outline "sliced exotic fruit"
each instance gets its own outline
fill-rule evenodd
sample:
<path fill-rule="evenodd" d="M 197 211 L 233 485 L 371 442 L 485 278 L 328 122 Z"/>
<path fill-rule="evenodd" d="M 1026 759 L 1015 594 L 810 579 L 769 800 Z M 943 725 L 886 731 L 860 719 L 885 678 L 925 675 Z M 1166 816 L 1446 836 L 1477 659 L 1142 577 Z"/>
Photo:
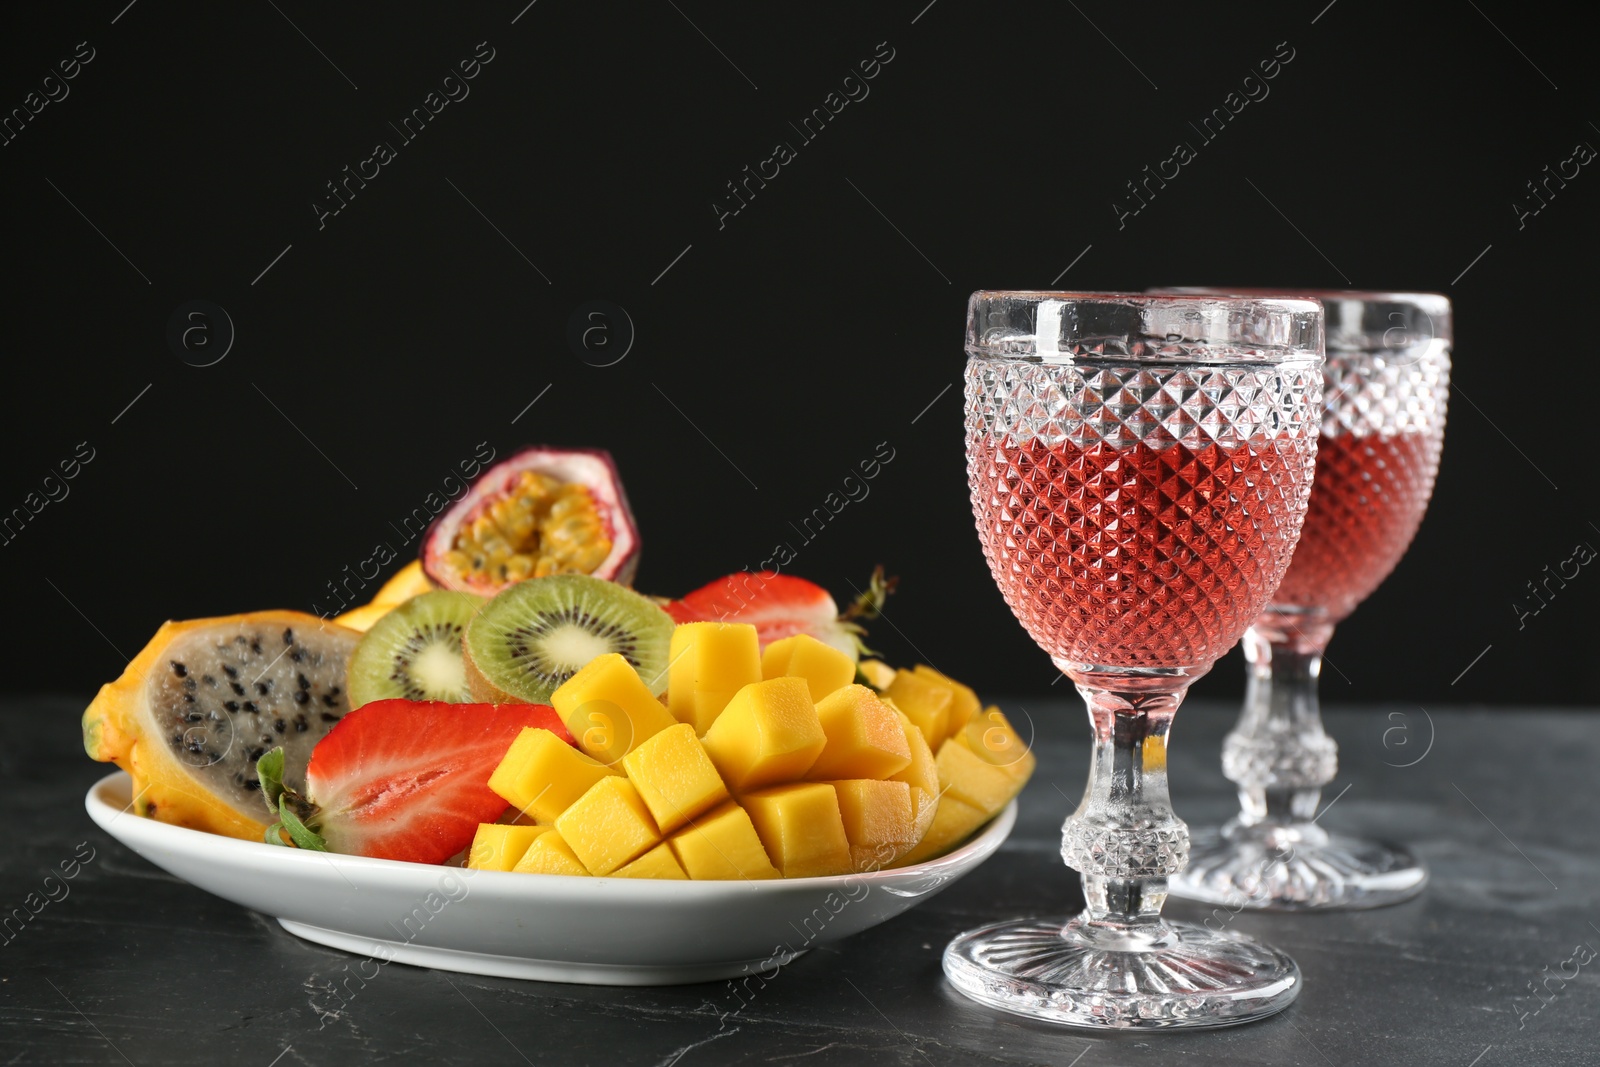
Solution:
<path fill-rule="evenodd" d="M 434 588 L 423 571 L 420 560 L 414 560 L 393 575 L 378 591 L 370 602 L 333 617 L 334 622 L 365 633 L 379 619 L 404 602 Z"/>
<path fill-rule="evenodd" d="M 348 689 L 352 708 L 383 699 L 425 700 L 466 703 L 473 699 L 466 683 L 461 640 L 466 627 L 485 601 L 471 593 L 437 590 L 414 597 L 388 612 L 367 631 L 351 659 L 348 672 Z"/>
<path fill-rule="evenodd" d="M 615 652 L 629 662 L 654 695 L 664 694 L 668 685 L 668 654 L 674 626 L 671 617 L 649 599 L 622 586 L 587 575 L 568 574 L 517 582 L 484 604 L 468 626 L 462 642 L 468 686 L 475 699 L 480 701 L 546 703 L 561 685 L 599 656 Z"/>
<path fill-rule="evenodd" d="M 527 727 L 543 728 L 570 744 L 571 737 L 550 707 L 534 705 L 468 705 L 383 699 L 354 710 L 313 749 L 303 791 L 287 788 L 280 778 L 286 759 L 276 750 L 262 761 L 261 785 L 268 805 L 281 821 L 265 832 L 268 842 L 282 843 L 284 833 L 300 848 L 432 864 L 442 863 L 470 846 L 480 823 L 495 821 L 507 805 L 488 785 L 489 778 L 513 741 Z"/>
<path fill-rule="evenodd" d="M 677 623 L 702 622 L 744 623 L 756 626 L 761 648 L 797 634 L 806 634 L 857 659 L 865 649 L 860 639 L 866 634 L 859 621 L 877 618 L 887 597 L 893 592 L 897 579 L 885 577 L 881 566 L 874 570 L 867 590 L 842 614 L 828 591 L 807 580 L 770 571 L 733 573 L 665 605 L 665 609 Z"/>
<path fill-rule="evenodd" d="M 116 682 L 105 685 L 82 716 L 85 749 L 93 759 L 116 763 L 132 777 L 133 811 L 162 821 L 225 835 L 259 840 L 264 829 L 256 763 L 270 749 L 281 746 L 287 752 L 290 782 L 297 787 L 313 747 L 349 711 L 345 670 L 361 634 L 312 615 L 290 611 L 263 612 L 164 624 Z"/>
<path fill-rule="evenodd" d="M 529 447 L 486 470 L 461 498 L 438 516 L 423 539 L 421 562 L 428 578 L 438 586 L 490 596 L 523 579 L 575 572 L 629 585 L 637 568 L 640 537 L 610 453 L 602 450 Z"/>

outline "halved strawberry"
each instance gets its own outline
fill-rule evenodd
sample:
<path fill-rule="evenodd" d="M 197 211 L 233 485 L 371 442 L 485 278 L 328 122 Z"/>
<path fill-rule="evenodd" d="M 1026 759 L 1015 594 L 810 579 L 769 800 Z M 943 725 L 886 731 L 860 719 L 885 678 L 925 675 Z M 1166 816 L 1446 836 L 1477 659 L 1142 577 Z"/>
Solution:
<path fill-rule="evenodd" d="M 298 847 L 432 864 L 442 863 L 469 846 L 479 823 L 493 821 L 505 811 L 506 803 L 488 788 L 487 780 L 523 727 L 545 727 L 569 743 L 573 740 L 554 710 L 544 705 L 456 704 L 392 699 L 371 702 L 347 714 L 314 748 L 306 772 L 306 798 L 302 800 L 268 778 L 282 767 L 264 756 L 263 791 Z M 278 835 L 275 828 L 267 833 L 269 842 Z"/>
<path fill-rule="evenodd" d="M 873 572 L 868 589 L 842 614 L 826 589 L 809 581 L 771 571 L 733 573 L 663 606 L 676 622 L 714 621 L 753 624 L 756 628 L 761 646 L 803 632 L 856 658 L 866 649 L 860 640 L 866 630 L 855 620 L 876 618 L 886 597 L 893 591 L 896 579 L 884 579 L 882 566 Z"/>

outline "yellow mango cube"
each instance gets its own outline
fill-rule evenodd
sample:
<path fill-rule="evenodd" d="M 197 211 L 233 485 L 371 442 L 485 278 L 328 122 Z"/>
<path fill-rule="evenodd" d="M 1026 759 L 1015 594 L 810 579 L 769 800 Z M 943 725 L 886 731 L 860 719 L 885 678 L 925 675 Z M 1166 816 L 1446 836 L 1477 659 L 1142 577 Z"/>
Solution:
<path fill-rule="evenodd" d="M 488 786 L 519 813 L 549 824 L 602 777 L 621 774 L 577 750 L 549 730 L 527 726 L 519 734 L 489 779 Z"/>
<path fill-rule="evenodd" d="M 741 800 L 771 861 L 785 878 L 821 876 L 847 873 L 853 869 L 850 847 L 833 787 L 826 783 L 796 783 L 766 789 L 746 795 Z"/>
<path fill-rule="evenodd" d="M 947 728 L 948 736 L 952 736 L 964 727 L 979 712 L 981 702 L 973 689 L 952 679 L 927 665 L 918 665 L 913 669 L 913 674 L 944 686 L 950 690 L 952 697 Z"/>
<path fill-rule="evenodd" d="M 704 749 L 730 789 L 739 793 L 798 778 L 808 771 L 825 746 L 827 740 L 804 678 L 781 677 L 746 686 L 735 695 L 702 739 Z"/>
<path fill-rule="evenodd" d="M 624 657 L 616 653 L 608 653 L 593 660 L 575 674 L 552 694 L 551 703 L 583 751 L 603 764 L 613 765 L 636 746 L 676 721 Z"/>
<path fill-rule="evenodd" d="M 988 762 L 960 743 L 960 738 L 952 738 L 943 744 L 936 759 L 944 799 L 953 798 L 970 805 L 991 817 L 1004 807 L 1021 788 L 1024 783 L 1006 769 Z"/>
<path fill-rule="evenodd" d="M 1019 788 L 1031 775 L 1036 766 L 1036 758 L 1015 729 L 998 709 L 991 706 L 952 736 L 952 740 L 968 749 L 981 759 L 1019 780 Z M 1146 766 L 1165 767 L 1165 748 L 1161 738 L 1153 736 L 1146 739 L 1143 751 Z"/>
<path fill-rule="evenodd" d="M 845 652 L 826 644 L 807 634 L 798 634 L 773 642 L 762 652 L 761 666 L 763 678 L 769 680 L 781 677 L 798 677 L 806 679 L 812 701 L 816 702 L 840 688 L 854 682 L 856 666 L 854 660 Z"/>
<path fill-rule="evenodd" d="M 611 876 L 627 878 L 684 880 L 688 877 L 683 868 L 679 863 L 668 843 L 662 842 L 635 860 L 613 871 Z"/>
<path fill-rule="evenodd" d="M 880 660 L 872 659 L 861 660 L 857 665 L 858 674 L 866 679 L 867 684 L 880 691 L 888 687 L 892 683 L 896 670 Z"/>
<path fill-rule="evenodd" d="M 950 712 L 954 694 L 948 686 L 910 671 L 898 670 L 892 682 L 884 691 L 884 695 L 919 727 L 930 749 L 935 750 L 949 734 Z"/>
<path fill-rule="evenodd" d="M 893 866 L 902 867 L 941 855 L 962 842 L 989 819 L 981 810 L 946 794 L 938 800 L 935 815 L 927 832 L 913 849 L 897 861 Z"/>
<path fill-rule="evenodd" d="M 735 694 L 746 685 L 763 680 L 758 633 L 753 625 L 696 622 L 679 625 L 674 629 L 669 650 L 668 708 L 677 721 L 692 724 L 696 735 L 703 735 Z"/>
<path fill-rule="evenodd" d="M 914 842 L 919 844 L 931 828 L 940 804 L 940 795 L 912 785 L 911 790 L 914 825 L 912 836 Z"/>
<path fill-rule="evenodd" d="M 591 873 L 582 863 L 558 831 L 551 828 L 546 828 L 533 841 L 513 869 L 517 873 L 529 873 L 586 876 Z"/>
<path fill-rule="evenodd" d="M 836 690 L 817 703 L 816 709 L 827 743 L 805 776 L 812 780 L 853 779 L 883 779 L 904 769 L 911 761 L 911 753 L 899 716 L 866 686 L 851 684 Z"/>
<path fill-rule="evenodd" d="M 911 762 L 905 769 L 890 776 L 891 780 L 904 782 L 911 787 L 915 827 L 914 840 L 919 841 L 931 827 L 937 812 L 940 789 L 937 762 L 920 729 L 906 715 L 897 712 L 912 756 Z"/>
<path fill-rule="evenodd" d="M 897 858 L 918 843 L 923 831 L 916 826 L 912 787 L 903 782 L 858 779 L 833 782 L 845 834 L 849 844 L 853 869 L 862 872 L 887 868 Z"/>
<path fill-rule="evenodd" d="M 736 803 L 731 801 L 673 834 L 668 840 L 674 854 L 689 878 L 694 880 L 771 879 L 780 877 L 778 870 L 773 866 L 747 812 Z"/>
<path fill-rule="evenodd" d="M 901 712 L 899 718 L 912 760 L 904 769 L 889 776 L 893 780 L 905 782 L 914 788 L 923 790 L 931 795 L 938 795 L 940 788 L 935 756 L 919 727 Z"/>
<path fill-rule="evenodd" d="M 598 782 L 556 820 L 555 827 L 588 871 L 598 876 L 604 876 L 638 857 L 660 841 L 660 835 L 646 806 L 632 782 L 622 777 L 605 777 Z"/>
<path fill-rule="evenodd" d="M 518 825 L 481 822 L 470 847 L 466 867 L 475 870 L 509 871 L 513 869 L 535 839 L 550 828 L 536 825 Z"/>
<path fill-rule="evenodd" d="M 706 753 L 691 723 L 678 723 L 648 739 L 624 757 L 623 765 L 661 833 L 670 833 L 697 816 L 729 799 L 729 793 L 717 770 Z"/>

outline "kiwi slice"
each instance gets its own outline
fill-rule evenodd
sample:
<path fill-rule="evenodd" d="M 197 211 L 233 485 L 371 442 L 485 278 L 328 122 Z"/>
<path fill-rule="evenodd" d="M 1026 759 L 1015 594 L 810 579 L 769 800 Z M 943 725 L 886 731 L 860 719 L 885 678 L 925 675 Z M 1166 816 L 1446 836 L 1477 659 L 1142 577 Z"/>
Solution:
<path fill-rule="evenodd" d="M 462 652 L 462 634 L 484 603 L 483 598 L 470 593 L 440 590 L 419 594 L 382 616 L 366 633 L 350 659 L 346 685 L 352 708 L 377 700 L 395 698 L 466 703 L 473 699 L 466 681 Z"/>
<path fill-rule="evenodd" d="M 482 701 L 548 703 L 551 694 L 589 661 L 609 652 L 623 655 L 657 696 L 666 691 L 670 641 L 674 625 L 669 615 L 644 596 L 615 583 L 581 574 L 565 574 L 519 581 L 492 598 L 468 625 L 463 643 L 469 686 L 475 698 Z"/>

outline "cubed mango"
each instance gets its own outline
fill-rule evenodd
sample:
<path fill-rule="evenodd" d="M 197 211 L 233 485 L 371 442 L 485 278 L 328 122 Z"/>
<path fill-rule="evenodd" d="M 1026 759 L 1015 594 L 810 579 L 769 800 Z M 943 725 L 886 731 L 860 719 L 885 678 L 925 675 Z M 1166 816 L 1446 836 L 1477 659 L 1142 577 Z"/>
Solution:
<path fill-rule="evenodd" d="M 934 754 L 918 726 L 902 713 L 899 718 L 912 759 L 904 769 L 889 776 L 892 780 L 901 781 L 935 796 L 939 793 L 938 771 Z"/>
<path fill-rule="evenodd" d="M 895 670 L 882 661 L 874 659 L 864 659 L 857 664 L 858 678 L 864 678 L 867 684 L 880 691 L 888 687 L 893 681 Z"/>
<path fill-rule="evenodd" d="M 826 783 L 798 783 L 774 787 L 747 794 L 740 800 L 753 823 L 768 856 L 784 878 L 822 876 L 847 873 L 853 869 L 850 847 L 833 787 Z"/>
<path fill-rule="evenodd" d="M 763 680 L 759 638 L 754 626 L 747 624 L 726 624 L 714 622 L 696 622 L 679 625 L 674 629 L 669 650 L 668 708 L 677 721 L 692 724 L 697 735 L 703 735 L 735 694 L 746 685 Z"/>
<path fill-rule="evenodd" d="M 624 757 L 623 766 L 661 832 L 670 833 L 695 817 L 727 800 L 729 793 L 717 770 L 706 753 L 691 723 L 679 723 L 654 735 Z"/>
<path fill-rule="evenodd" d="M 694 880 L 771 879 L 780 877 L 778 870 L 773 866 L 747 812 L 736 803 L 730 801 L 673 834 L 668 840 L 674 854 L 689 878 Z"/>
<path fill-rule="evenodd" d="M 483 823 L 479 826 L 469 850 L 466 867 L 475 870 L 509 871 L 513 869 L 535 839 L 550 828 L 542 826 Z"/>
<path fill-rule="evenodd" d="M 606 777 L 599 781 L 556 819 L 555 827 L 588 871 L 598 876 L 604 876 L 641 855 L 660 841 L 660 835 L 646 806 L 632 782 L 622 777 Z"/>
<path fill-rule="evenodd" d="M 591 660 L 553 693 L 551 703 L 583 751 L 603 764 L 614 765 L 634 747 L 676 721 L 624 657 L 616 653 L 609 653 Z"/>
<path fill-rule="evenodd" d="M 914 722 L 922 732 L 929 748 L 935 750 L 949 734 L 950 711 L 953 699 L 953 691 L 943 683 L 918 675 L 911 671 L 898 670 L 892 682 L 884 691 L 884 695 Z"/>
<path fill-rule="evenodd" d="M 702 740 L 705 750 L 730 789 L 737 793 L 799 778 L 807 772 L 825 746 L 826 739 L 804 678 L 781 677 L 746 686 L 735 695 Z"/>
<path fill-rule="evenodd" d="M 937 812 L 940 789 L 937 762 L 920 729 L 901 712 L 899 716 L 912 757 L 911 763 L 903 770 L 891 776 L 891 780 L 904 782 L 911 786 L 915 828 L 914 839 L 919 841 L 931 827 Z"/>
<path fill-rule="evenodd" d="M 981 810 L 946 794 L 938 800 L 935 815 L 927 832 L 913 849 L 897 861 L 893 866 L 902 867 L 941 855 L 964 840 L 989 818 Z"/>
<path fill-rule="evenodd" d="M 870 871 L 885 868 L 917 843 L 921 833 L 916 826 L 912 787 L 905 782 L 857 779 L 833 782 L 843 826 L 850 847 L 853 870 Z"/>
<path fill-rule="evenodd" d="M 940 803 L 940 795 L 936 792 L 930 792 L 915 786 L 911 786 L 914 826 L 912 836 L 913 841 L 919 843 L 931 828 Z"/>
<path fill-rule="evenodd" d="M 552 828 L 547 828 L 535 838 L 513 869 L 517 873 L 526 873 L 586 876 L 591 873 L 582 863 L 559 832 Z"/>
<path fill-rule="evenodd" d="M 807 634 L 798 634 L 770 643 L 762 653 L 761 667 L 763 678 L 769 680 L 781 677 L 800 677 L 806 679 L 812 701 L 816 702 L 855 680 L 856 662 L 845 652 L 826 644 Z"/>
<path fill-rule="evenodd" d="M 952 735 L 952 739 L 988 763 L 1002 769 L 1024 784 L 1031 775 L 1037 762 L 1026 743 L 998 708 L 991 707 L 973 719 L 961 730 Z M 1143 755 L 1146 766 L 1165 767 L 1165 747 L 1162 739 L 1153 735 L 1145 740 Z"/>
<path fill-rule="evenodd" d="M 627 878 L 684 880 L 688 877 L 667 842 L 662 842 L 631 862 L 613 871 L 611 876 Z"/>
<path fill-rule="evenodd" d="M 551 822 L 601 778 L 621 774 L 577 750 L 548 730 L 527 726 L 519 734 L 489 779 L 489 787 L 517 811 L 546 823 Z"/>
<path fill-rule="evenodd" d="M 942 685 L 949 689 L 952 695 L 947 728 L 948 734 L 952 736 L 964 727 L 978 712 L 981 706 L 980 700 L 973 689 L 948 677 L 930 666 L 918 664 L 912 673 Z"/>
<path fill-rule="evenodd" d="M 823 750 L 806 774 L 813 780 L 851 779 L 883 779 L 904 769 L 911 761 L 911 753 L 899 716 L 870 689 L 862 685 L 852 684 L 838 689 L 816 704 L 817 715 L 827 740 Z"/>
<path fill-rule="evenodd" d="M 936 759 L 944 799 L 953 798 L 970 805 L 991 817 L 1007 804 L 1020 789 L 1023 783 L 1005 768 L 988 762 L 960 743 L 960 738 L 952 738 L 943 744 Z"/>

